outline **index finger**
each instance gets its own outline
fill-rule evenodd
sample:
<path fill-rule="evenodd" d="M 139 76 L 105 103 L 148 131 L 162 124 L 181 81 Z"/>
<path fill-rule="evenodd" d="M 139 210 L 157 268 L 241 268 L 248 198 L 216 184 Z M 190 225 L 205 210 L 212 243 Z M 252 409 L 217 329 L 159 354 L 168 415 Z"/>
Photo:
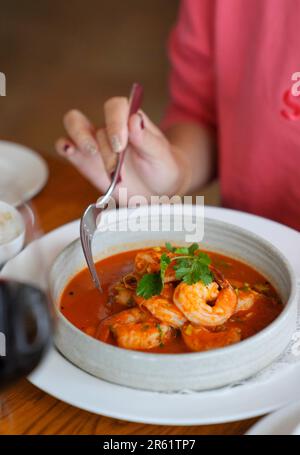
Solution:
<path fill-rule="evenodd" d="M 106 127 L 107 134 L 110 142 L 111 147 L 114 152 L 119 153 L 125 149 L 127 145 L 128 141 L 128 120 L 129 108 L 128 99 L 124 97 L 113 97 L 107 101 L 104 105 L 104 112 Z"/>

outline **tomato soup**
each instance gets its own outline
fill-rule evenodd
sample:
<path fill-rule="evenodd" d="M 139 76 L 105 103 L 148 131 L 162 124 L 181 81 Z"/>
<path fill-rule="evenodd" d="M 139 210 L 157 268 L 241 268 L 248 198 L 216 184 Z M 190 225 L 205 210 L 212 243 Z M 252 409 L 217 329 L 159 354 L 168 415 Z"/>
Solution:
<path fill-rule="evenodd" d="M 84 269 L 71 279 L 61 296 L 60 309 L 63 315 L 75 326 L 89 336 L 123 348 L 160 353 L 182 353 L 219 348 L 245 339 L 264 329 L 279 315 L 283 308 L 283 304 L 273 286 L 259 273 L 247 264 L 213 252 L 204 251 L 202 263 L 198 258 L 197 252 L 185 257 L 181 250 L 176 260 L 176 253 L 162 246 L 119 253 L 99 261 L 96 266 L 102 285 L 102 294 L 94 287 L 88 269 Z M 163 275 L 166 282 L 160 295 L 151 295 L 153 284 L 160 280 L 164 261 L 167 272 Z M 202 273 L 203 282 L 192 282 L 194 273 Z M 145 267 L 141 270 L 137 259 L 141 260 Z M 206 273 L 212 273 L 211 278 Z M 169 294 L 164 293 L 167 288 Z"/>

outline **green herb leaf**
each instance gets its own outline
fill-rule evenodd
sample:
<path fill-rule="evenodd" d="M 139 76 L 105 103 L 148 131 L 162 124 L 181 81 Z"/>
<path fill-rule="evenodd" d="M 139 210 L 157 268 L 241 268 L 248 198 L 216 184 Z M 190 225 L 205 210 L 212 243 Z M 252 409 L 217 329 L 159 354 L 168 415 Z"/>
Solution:
<path fill-rule="evenodd" d="M 166 241 L 165 246 L 167 249 L 169 251 L 173 253 L 173 252 L 177 249 L 170 244 L 172 243 L 167 242 Z"/>
<path fill-rule="evenodd" d="M 195 257 L 197 257 L 197 261 L 201 262 L 202 264 L 207 266 L 210 265 L 211 261 L 210 257 L 205 253 L 201 252 L 199 252 L 199 254 Z"/>
<path fill-rule="evenodd" d="M 192 264 L 193 261 L 191 259 L 181 258 L 183 259 L 178 258 L 176 263 L 174 267 L 176 274 L 176 278 L 181 279 L 187 274 L 188 274 L 191 268 Z"/>
<path fill-rule="evenodd" d="M 171 261 L 171 260 L 167 255 L 166 253 L 163 253 L 160 260 L 160 274 L 162 283 L 164 282 L 165 274 L 168 267 Z"/>
<path fill-rule="evenodd" d="M 213 277 L 209 267 L 211 261 L 208 255 L 200 251 L 199 250 L 199 246 L 196 242 L 188 247 L 175 248 L 170 243 L 166 243 L 167 250 L 178 255 L 174 257 L 169 257 L 168 253 L 162 253 L 160 261 L 160 273 L 147 274 L 142 277 L 137 286 L 137 295 L 141 296 L 147 299 L 155 295 L 159 295 L 163 288 L 166 272 L 169 265 L 174 261 L 174 267 L 176 278 L 185 282 L 190 285 L 200 281 L 207 285 L 213 281 Z"/>
<path fill-rule="evenodd" d="M 199 245 L 197 243 L 193 243 L 188 249 L 190 255 L 194 255 L 194 254 L 198 249 L 199 251 Z"/>
<path fill-rule="evenodd" d="M 159 295 L 161 293 L 163 285 L 162 280 L 160 274 L 153 273 L 151 274 L 145 274 L 138 283 L 137 290 L 136 292 L 138 296 L 145 297 L 143 298 L 148 299 L 151 297 L 155 295 Z"/>
<path fill-rule="evenodd" d="M 185 282 L 190 285 L 195 283 L 201 281 L 206 285 L 210 284 L 213 279 L 212 275 L 208 267 L 211 261 L 208 255 L 202 252 L 195 254 L 198 249 L 198 244 L 194 244 L 189 248 L 194 253 L 187 257 L 179 258 L 181 257 L 176 258 L 176 264 L 174 268 L 176 272 L 176 277 L 183 280 Z"/>
<path fill-rule="evenodd" d="M 187 247 L 178 247 L 180 248 L 176 248 L 175 251 L 176 254 L 187 255 L 189 255 L 189 248 Z"/>

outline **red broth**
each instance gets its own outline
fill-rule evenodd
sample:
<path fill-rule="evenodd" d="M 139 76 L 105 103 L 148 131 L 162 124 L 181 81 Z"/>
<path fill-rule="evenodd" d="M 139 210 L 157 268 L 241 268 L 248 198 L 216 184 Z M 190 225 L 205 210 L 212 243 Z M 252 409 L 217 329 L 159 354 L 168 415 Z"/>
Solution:
<path fill-rule="evenodd" d="M 123 310 L 124 306 L 114 303 L 106 305 L 110 298 L 110 288 L 125 275 L 134 270 L 134 258 L 139 250 L 134 250 L 117 254 L 104 259 L 97 263 L 97 270 L 103 286 L 103 293 L 101 294 L 94 287 L 87 269 L 83 270 L 73 277 L 66 287 L 61 297 L 60 308 L 63 315 L 73 324 L 88 335 L 96 338 L 97 329 L 100 322 L 105 318 Z M 247 338 L 257 333 L 270 324 L 282 311 L 283 305 L 278 295 L 273 287 L 269 285 L 269 298 L 262 297 L 247 311 L 242 311 L 233 315 L 223 326 L 228 327 L 238 327 L 241 331 L 241 339 Z M 225 256 L 212 252 L 206 252 L 210 257 L 213 263 L 224 275 L 226 279 L 233 282 L 237 281 L 245 283 L 251 287 L 257 284 L 263 284 L 267 281 L 261 274 L 246 264 Z M 179 353 L 190 352 L 182 338 L 180 332 L 167 344 L 146 352 L 169 353 Z M 114 338 L 110 337 L 109 344 L 115 344 Z"/>

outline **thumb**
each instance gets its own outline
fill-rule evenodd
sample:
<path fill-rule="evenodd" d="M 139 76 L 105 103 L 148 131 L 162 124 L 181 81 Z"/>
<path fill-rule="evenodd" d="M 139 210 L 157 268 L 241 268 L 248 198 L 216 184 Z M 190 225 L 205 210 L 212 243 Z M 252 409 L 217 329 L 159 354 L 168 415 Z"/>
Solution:
<path fill-rule="evenodd" d="M 167 140 L 157 126 L 153 124 L 147 116 L 143 113 L 138 113 L 131 116 L 128 123 L 129 139 L 130 144 L 134 147 L 135 151 L 144 157 L 153 158 L 161 158 L 168 148 L 168 142 Z"/>

